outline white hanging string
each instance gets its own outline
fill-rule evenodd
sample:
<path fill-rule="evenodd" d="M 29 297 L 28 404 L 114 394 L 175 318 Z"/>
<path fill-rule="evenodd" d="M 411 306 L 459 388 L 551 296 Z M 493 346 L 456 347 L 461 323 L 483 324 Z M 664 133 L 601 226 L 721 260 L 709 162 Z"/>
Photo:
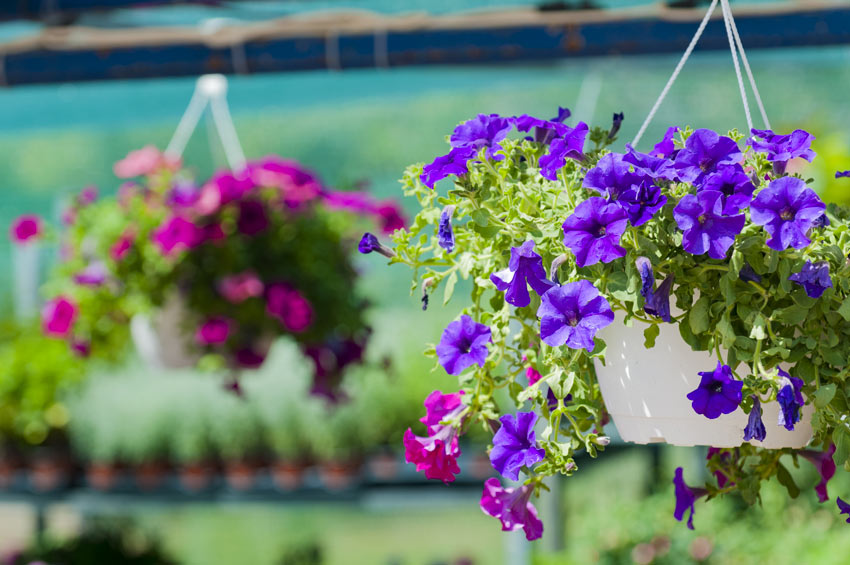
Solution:
<path fill-rule="evenodd" d="M 214 97 L 210 99 L 210 106 L 215 125 L 222 143 L 229 166 L 233 170 L 239 170 L 243 168 L 246 162 L 245 156 L 240 143 L 224 95 Z"/>
<path fill-rule="evenodd" d="M 730 22 L 729 15 L 731 11 L 728 4 L 728 0 L 721 0 L 721 5 L 731 53 L 738 83 L 743 104 L 748 128 L 748 132 L 753 129 L 752 117 L 750 112 L 748 100 L 744 83 L 738 59 L 738 54 Z"/>
<path fill-rule="evenodd" d="M 643 135 L 685 64 L 691 54 L 703 32 L 712 14 L 716 7 L 718 0 L 712 0 L 708 9 L 696 32 L 670 78 L 656 101 L 631 144 L 633 147 L 637 147 L 637 145 Z"/>
<path fill-rule="evenodd" d="M 201 89 L 196 86 L 195 90 L 185 111 L 179 122 L 177 127 L 165 151 L 166 155 L 178 158 L 182 156 L 189 139 L 196 128 L 199 120 L 208 102 L 208 98 L 206 94 L 201 92 Z"/>
<path fill-rule="evenodd" d="M 752 72 L 735 22 L 731 7 L 729 7 L 728 14 L 731 27 L 734 36 L 738 51 L 740 52 L 741 58 L 745 69 L 764 124 L 765 128 L 770 129 L 770 124 L 761 98 Z"/>

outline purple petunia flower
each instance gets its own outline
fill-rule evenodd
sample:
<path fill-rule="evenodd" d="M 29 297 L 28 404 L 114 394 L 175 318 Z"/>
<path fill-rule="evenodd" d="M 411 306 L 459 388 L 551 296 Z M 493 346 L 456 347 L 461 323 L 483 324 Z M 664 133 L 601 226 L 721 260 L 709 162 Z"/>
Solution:
<path fill-rule="evenodd" d="M 486 154 L 487 158 L 499 161 L 504 159 L 504 155 L 498 155 L 494 152 L 502 147 L 498 144 L 505 138 L 512 127 L 512 119 L 504 118 L 496 114 L 480 114 L 476 117 L 458 125 L 454 130 L 450 138 L 450 145 L 455 149 L 466 148 L 471 149 L 476 153 L 483 147 L 487 148 Z"/>
<path fill-rule="evenodd" d="M 539 163 L 541 175 L 545 178 L 555 181 L 559 170 L 565 166 L 567 157 L 576 160 L 581 160 L 585 157 L 583 153 L 585 140 L 589 130 L 587 124 L 583 122 L 579 122 L 575 128 L 568 128 L 567 132 L 551 141 L 549 147 L 549 151 L 540 158 Z"/>
<path fill-rule="evenodd" d="M 491 478 L 485 481 L 480 506 L 485 513 L 501 520 L 503 531 L 514 531 L 522 528 L 525 533 L 527 540 L 531 541 L 542 537 L 543 525 L 538 517 L 536 509 L 529 500 L 534 488 L 528 485 L 515 488 L 503 488 L 497 478 Z"/>
<path fill-rule="evenodd" d="M 574 211 L 563 224 L 564 238 L 564 245 L 572 251 L 576 258 L 577 267 L 583 267 L 601 262 L 607 263 L 625 255 L 627 251 L 618 244 L 626 228 L 628 219 L 625 212 L 617 203 L 607 203 L 602 197 L 591 197 L 578 205 Z"/>
<path fill-rule="evenodd" d="M 505 292 L 505 301 L 517 307 L 524 307 L 530 305 L 530 297 L 527 287 L 530 286 L 537 294 L 542 295 L 551 288 L 554 284 L 546 278 L 546 274 L 542 263 L 542 259 L 533 249 L 535 244 L 534 240 L 528 240 L 519 247 L 511 247 L 511 257 L 508 268 L 502 271 L 492 274 L 490 278 L 499 291 Z"/>
<path fill-rule="evenodd" d="M 636 227 L 642 225 L 651 219 L 667 202 L 667 197 L 661 193 L 661 189 L 649 180 L 644 180 L 638 185 L 634 185 L 621 193 L 617 201 L 627 214 L 631 224 Z"/>
<path fill-rule="evenodd" d="M 744 441 L 749 441 L 754 439 L 758 441 L 764 441 L 766 434 L 766 430 L 762 418 L 762 411 L 760 402 L 757 396 L 753 396 L 753 405 L 748 418 L 748 422 L 745 428 L 743 437 Z"/>
<path fill-rule="evenodd" d="M 757 273 L 755 271 L 749 263 L 745 263 L 743 267 L 739 270 L 739 277 L 742 281 L 747 282 L 761 283 L 762 277 Z"/>
<path fill-rule="evenodd" d="M 694 506 L 696 499 L 706 494 L 705 489 L 700 488 L 690 487 L 684 482 L 683 475 L 683 469 L 679 467 L 675 470 L 674 481 L 676 503 L 674 511 L 674 518 L 679 521 L 683 520 L 685 512 L 689 509 L 690 513 L 687 523 L 688 529 L 694 530 L 693 524 Z"/>
<path fill-rule="evenodd" d="M 820 502 L 826 502 L 829 498 L 827 488 L 828 481 L 835 475 L 836 469 L 836 465 L 833 458 L 836 448 L 834 444 L 831 444 L 827 451 L 804 450 L 799 453 L 813 464 L 821 477 L 821 481 L 814 488 Z"/>
<path fill-rule="evenodd" d="M 791 375 L 779 367 L 778 373 L 783 385 L 777 395 L 777 400 L 781 408 L 778 418 L 778 425 L 783 425 L 788 431 L 793 431 L 796 423 L 800 421 L 801 417 L 801 409 L 804 404 L 804 400 L 802 394 L 803 380 L 799 378 L 790 376 Z"/>
<path fill-rule="evenodd" d="M 844 501 L 839 497 L 837 497 L 837 505 L 840 510 L 840 514 L 847 514 L 848 516 L 846 523 L 850 523 L 850 505 Z"/>
<path fill-rule="evenodd" d="M 678 172 L 673 162 L 664 157 L 659 157 L 655 155 L 638 152 L 629 144 L 626 145 L 627 152 L 623 157 L 623 161 L 634 166 L 635 173 L 639 174 L 654 180 L 662 180 L 673 181 L 678 180 Z"/>
<path fill-rule="evenodd" d="M 650 154 L 657 157 L 669 158 L 674 157 L 674 153 L 676 150 L 673 140 L 674 136 L 680 129 L 676 126 L 672 126 L 667 129 L 661 141 L 654 146 Z"/>
<path fill-rule="evenodd" d="M 804 287 L 807 295 L 812 298 L 819 298 L 827 288 L 833 287 L 829 272 L 829 264 L 824 261 L 813 263 L 808 259 L 800 271 L 789 276 L 789 280 L 794 282 Z"/>
<path fill-rule="evenodd" d="M 429 434 L 437 433 L 442 427 L 441 422 L 454 419 L 465 408 L 462 399 L 464 392 L 462 390 L 456 393 L 444 394 L 438 390 L 434 390 L 425 400 L 424 405 L 426 409 L 426 415 L 420 421 L 425 424 Z"/>
<path fill-rule="evenodd" d="M 642 282 L 640 292 L 645 301 L 644 310 L 647 314 L 658 317 L 669 323 L 671 321 L 669 300 L 669 296 L 672 289 L 672 285 L 674 278 L 673 274 L 668 275 L 662 283 L 655 290 L 655 281 L 654 274 L 650 260 L 645 257 L 638 257 L 635 262 Z"/>
<path fill-rule="evenodd" d="M 431 163 L 425 166 L 420 177 L 421 182 L 430 188 L 433 189 L 436 182 L 445 178 L 450 175 L 461 176 L 465 175 L 468 171 L 468 161 L 476 155 L 476 151 L 470 147 L 465 147 L 461 148 L 453 148 L 448 154 L 438 157 Z"/>
<path fill-rule="evenodd" d="M 823 228 L 829 226 L 831 223 L 826 213 L 824 213 L 816 219 L 813 223 L 813 228 Z"/>
<path fill-rule="evenodd" d="M 406 462 L 415 464 L 417 472 L 424 472 L 426 479 L 432 479 L 441 480 L 445 483 L 453 482 L 460 469 L 457 463 L 457 458 L 461 453 L 454 428 L 450 426 L 443 426 L 440 431 L 428 437 L 415 436 L 409 427 L 405 432 L 403 439 Z"/>
<path fill-rule="evenodd" d="M 714 190 L 723 193 L 723 215 L 735 215 L 750 205 L 755 187 L 749 177 L 740 165 L 736 165 L 720 167 L 716 172 L 705 176 L 697 190 Z"/>
<path fill-rule="evenodd" d="M 790 247 L 797 249 L 805 248 L 811 242 L 805 234 L 825 211 L 825 205 L 815 192 L 809 188 L 801 179 L 794 177 L 783 177 L 773 181 L 757 195 L 751 204 L 751 220 L 758 225 L 763 225 L 771 238 L 765 243 L 772 249 L 780 251 Z"/>
<path fill-rule="evenodd" d="M 558 111 L 558 115 L 550 120 L 544 120 L 525 114 L 514 118 L 514 123 L 518 131 L 523 132 L 527 132 L 534 128 L 534 136 L 533 141 L 543 144 L 547 144 L 557 137 L 562 137 L 572 129 L 562 123 L 571 115 L 569 110 L 565 108 L 559 107 Z"/>
<path fill-rule="evenodd" d="M 74 281 L 78 284 L 86 286 L 98 286 L 103 284 L 106 280 L 109 274 L 109 273 L 103 261 L 96 261 L 91 263 L 81 271 L 74 275 Z"/>
<path fill-rule="evenodd" d="M 601 157 L 595 166 L 586 173 L 582 187 L 595 190 L 612 202 L 618 199 L 621 192 L 642 180 L 640 175 L 633 173 L 629 163 L 625 162 L 624 155 L 617 153 L 608 153 Z"/>
<path fill-rule="evenodd" d="M 811 162 L 817 154 L 811 149 L 811 142 L 815 139 L 813 135 L 803 130 L 796 130 L 790 134 L 784 135 L 775 134 L 772 130 L 763 130 L 751 129 L 753 136 L 747 142 L 755 151 L 766 153 L 768 160 L 772 162 L 776 175 L 784 175 L 787 162 L 793 158 L 800 157 Z"/>
<path fill-rule="evenodd" d="M 674 209 L 673 214 L 677 224 L 683 231 L 683 246 L 686 251 L 695 255 L 700 255 L 706 253 L 713 259 L 725 259 L 729 248 L 733 245 L 735 238 L 743 229 L 746 219 L 744 214 L 740 214 L 729 216 L 723 214 L 723 196 L 721 192 L 710 190 L 703 190 L 694 195 L 685 195 Z"/>
<path fill-rule="evenodd" d="M 846 170 L 848 171 L 836 171 L 835 176 L 836 179 L 844 177 L 845 178 L 850 177 L 850 170 Z"/>
<path fill-rule="evenodd" d="M 358 249 L 360 253 L 365 254 L 376 252 L 386 257 L 391 258 L 395 256 L 395 252 L 381 244 L 375 235 L 368 232 L 365 232 L 358 245 Z"/>
<path fill-rule="evenodd" d="M 464 314 L 459 319 L 448 324 L 442 334 L 440 342 L 435 349 L 440 363 L 449 374 L 458 375 L 468 367 L 475 364 L 483 366 L 486 360 L 488 353 L 487 343 L 491 342 L 491 331 L 489 327 L 476 322 L 469 316 Z"/>
<path fill-rule="evenodd" d="M 452 218 L 455 207 L 453 205 L 449 205 L 442 210 L 438 227 L 438 245 L 450 253 L 454 250 L 455 240 L 452 225 Z"/>
<path fill-rule="evenodd" d="M 520 470 L 524 466 L 530 467 L 544 459 L 545 451 L 538 446 L 534 430 L 538 415 L 533 412 L 518 412 L 515 416 L 511 414 L 506 414 L 500 417 L 501 427 L 493 436 L 493 447 L 490 453 L 490 460 L 493 466 L 503 477 L 516 481 Z"/>
<path fill-rule="evenodd" d="M 541 320 L 540 336 L 543 342 L 554 347 L 565 345 L 573 349 L 584 348 L 591 352 L 595 346 L 594 338 L 597 332 L 613 322 L 614 316 L 609 303 L 589 281 L 581 280 L 553 287 L 543 295 L 537 315 Z"/>
<path fill-rule="evenodd" d="M 743 156 L 736 142 L 730 138 L 707 129 L 698 129 L 693 132 L 686 142 L 684 147 L 676 156 L 675 165 L 679 172 L 679 177 L 683 182 L 696 183 L 706 175 L 715 171 L 720 165 L 732 165 L 740 162 Z"/>
<path fill-rule="evenodd" d="M 732 379 L 731 368 L 718 361 L 715 370 L 697 373 L 701 376 L 701 381 L 696 389 L 688 394 L 687 398 L 692 401 L 692 408 L 696 413 L 701 414 L 710 419 L 715 419 L 724 414 L 729 414 L 735 411 L 741 403 L 743 382 Z"/>

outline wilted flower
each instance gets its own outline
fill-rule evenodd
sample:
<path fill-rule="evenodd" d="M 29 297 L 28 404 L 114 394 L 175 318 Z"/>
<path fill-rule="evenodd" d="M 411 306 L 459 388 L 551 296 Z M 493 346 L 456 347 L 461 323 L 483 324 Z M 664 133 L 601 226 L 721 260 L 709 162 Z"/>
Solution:
<path fill-rule="evenodd" d="M 827 483 L 835 474 L 836 470 L 836 465 L 833 458 L 836 448 L 834 444 L 830 444 L 829 448 L 825 451 L 804 450 L 799 453 L 814 465 L 821 478 L 820 482 L 814 487 L 820 503 L 828 500 Z"/>
<path fill-rule="evenodd" d="M 455 240 L 452 225 L 452 216 L 455 208 L 453 205 L 449 205 L 442 210 L 438 227 L 438 245 L 450 253 L 454 250 Z"/>
<path fill-rule="evenodd" d="M 656 290 L 655 285 L 655 279 L 654 274 L 650 260 L 645 257 L 638 257 L 635 262 L 642 282 L 640 292 L 644 299 L 644 311 L 648 314 L 658 317 L 667 322 L 671 322 L 669 299 L 670 294 L 674 277 L 670 273 Z"/>
<path fill-rule="evenodd" d="M 438 390 L 434 390 L 425 400 L 424 405 L 426 409 L 426 415 L 419 420 L 425 425 L 429 433 L 436 433 L 441 427 L 443 421 L 451 420 L 457 417 L 464 408 L 462 397 L 464 393 L 462 390 L 456 393 L 444 394 Z"/>
<path fill-rule="evenodd" d="M 616 136 L 619 131 L 624 120 L 624 112 L 614 113 L 612 120 L 612 126 L 607 136 L 610 141 Z"/>
<path fill-rule="evenodd" d="M 690 487 L 684 482 L 683 475 L 683 469 L 679 466 L 675 471 L 674 482 L 676 502 L 674 513 L 674 518 L 679 521 L 683 520 L 686 511 L 690 509 L 690 514 L 687 523 L 688 528 L 694 530 L 693 526 L 694 504 L 696 499 L 706 494 L 705 489 L 700 488 Z"/>
<path fill-rule="evenodd" d="M 848 516 L 846 523 L 850 523 L 850 505 L 844 501 L 839 497 L 837 499 L 837 505 L 840 510 L 840 514 L 847 514 Z"/>

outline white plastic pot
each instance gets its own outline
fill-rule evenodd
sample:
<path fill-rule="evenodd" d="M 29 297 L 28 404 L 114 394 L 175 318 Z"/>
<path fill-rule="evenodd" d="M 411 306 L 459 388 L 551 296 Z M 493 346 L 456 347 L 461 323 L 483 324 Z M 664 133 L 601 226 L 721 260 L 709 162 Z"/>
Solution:
<path fill-rule="evenodd" d="M 717 365 L 717 358 L 708 352 L 694 351 L 683 341 L 675 324 L 662 324 L 654 348 L 644 348 L 643 324 L 635 320 L 633 327 L 624 326 L 622 312 L 618 312 L 614 322 L 597 334 L 607 343 L 606 364 L 596 361 L 597 379 L 607 408 L 622 439 L 637 444 L 662 443 L 683 446 L 702 445 L 720 447 L 741 446 L 748 417 L 741 409 L 713 420 L 694 412 L 686 395 L 698 387 L 700 380 L 699 371 L 712 371 Z M 767 432 L 765 442 L 751 441 L 753 445 L 769 448 L 803 448 L 812 438 L 811 418 L 814 408 L 810 405 L 803 407 L 801 420 L 792 432 L 777 424 L 780 411 L 778 402 L 762 403 L 763 419 Z"/>
<path fill-rule="evenodd" d="M 182 301 L 175 295 L 167 300 L 163 307 L 151 315 L 136 315 L 131 319 L 130 330 L 135 347 L 139 355 L 150 367 L 174 369 L 194 367 L 200 358 L 200 350 L 192 344 L 192 335 L 186 335 L 182 325 L 185 318 L 185 309 Z"/>

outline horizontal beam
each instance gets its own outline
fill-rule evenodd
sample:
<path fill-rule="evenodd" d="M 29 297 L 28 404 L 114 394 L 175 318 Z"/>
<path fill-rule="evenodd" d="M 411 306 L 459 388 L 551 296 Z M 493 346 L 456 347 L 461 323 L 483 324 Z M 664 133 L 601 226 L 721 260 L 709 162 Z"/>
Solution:
<path fill-rule="evenodd" d="M 146 29 L 132 30 L 52 29 L 37 37 L 0 45 L 3 73 L 0 79 L 9 85 L 165 77 L 195 76 L 207 73 L 242 74 L 313 70 L 438 65 L 501 64 L 599 56 L 674 53 L 684 51 L 704 11 L 660 9 L 653 12 L 631 11 L 618 15 L 595 12 L 539 12 L 527 10 L 460 16 L 383 16 L 349 14 L 282 19 L 251 26 L 229 27 L 207 34 L 195 29 Z M 736 10 L 737 25 L 746 49 L 850 44 L 850 7 L 833 4 L 808 5 L 769 10 L 764 9 Z M 705 50 L 729 49 L 728 42 L 719 13 L 707 26 L 697 49 Z"/>
<path fill-rule="evenodd" d="M 184 4 L 198 4 L 213 5 L 222 3 L 216 0 L 48 0 L 8 0 L 0 2 L 0 19 L 6 20 L 17 19 L 40 19 L 61 16 L 73 16 L 92 11 L 103 11 L 126 8 Z"/>

